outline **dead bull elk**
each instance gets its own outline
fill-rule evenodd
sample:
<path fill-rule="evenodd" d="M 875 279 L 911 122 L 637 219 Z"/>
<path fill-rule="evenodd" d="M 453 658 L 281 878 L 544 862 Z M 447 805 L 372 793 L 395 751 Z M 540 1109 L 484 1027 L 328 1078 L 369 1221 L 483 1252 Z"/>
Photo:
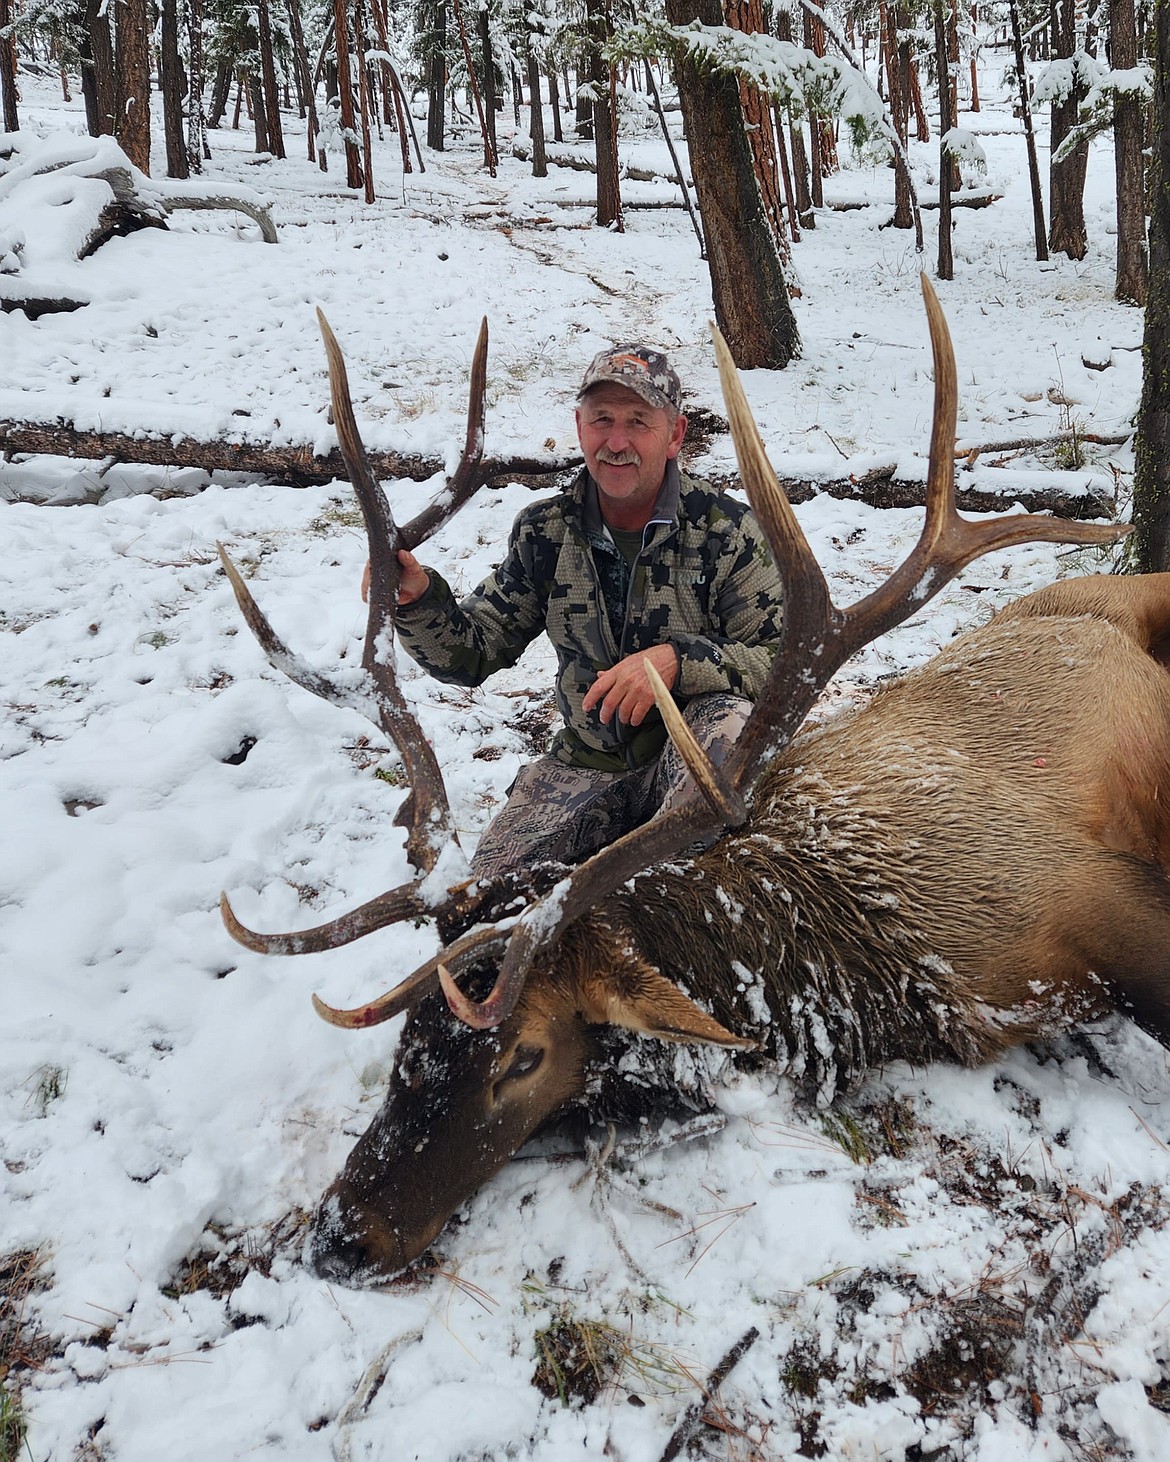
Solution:
<path fill-rule="evenodd" d="M 357 1010 L 316 1009 L 335 1024 L 360 1028 L 409 1010 L 386 1101 L 319 1205 L 308 1254 L 320 1275 L 351 1283 L 388 1276 L 423 1252 L 455 1209 L 548 1120 L 573 1108 L 612 1118 L 704 1102 L 703 1062 L 675 1060 L 679 1042 L 776 1061 L 822 1103 L 869 1066 L 897 1059 L 980 1062 L 1069 1022 L 1118 1007 L 1170 1045 L 1170 674 L 1170 575 L 1070 580 L 1018 601 L 856 712 L 792 739 L 828 679 L 857 649 L 905 619 L 978 555 L 1025 541 L 1107 542 L 1124 530 L 1017 514 L 965 522 L 954 509 L 955 365 L 944 317 L 924 278 L 937 382 L 924 529 L 917 546 L 884 584 L 849 609 L 838 609 L 767 460 L 725 346 L 716 347 L 743 484 L 774 551 L 787 590 L 784 635 L 765 689 L 728 763 L 715 770 L 692 745 L 681 747 L 703 795 L 612 844 L 538 895 L 533 882 L 481 890 L 441 856 L 456 845 L 435 760 L 394 681 L 395 546 L 417 543 L 439 514 L 397 530 L 363 460 L 337 347 L 324 323 L 339 434 L 369 529 L 373 584 L 365 656 L 369 712 L 397 743 L 410 774 L 408 855 L 422 876 L 313 931 L 265 936 L 243 928 L 223 901 L 231 933 L 254 951 L 291 954 L 337 946 L 404 917 L 437 916 L 445 947 L 390 993 Z M 299 663 L 277 639 L 225 557 L 242 609 L 275 665 L 317 693 L 353 703 L 354 694 Z M 452 498 L 473 491 L 481 446 L 485 337 L 481 335 L 465 455 Z M 660 686 L 659 705 L 677 741 L 687 730 Z M 682 852 L 717 831 L 725 834 L 698 857 Z"/>

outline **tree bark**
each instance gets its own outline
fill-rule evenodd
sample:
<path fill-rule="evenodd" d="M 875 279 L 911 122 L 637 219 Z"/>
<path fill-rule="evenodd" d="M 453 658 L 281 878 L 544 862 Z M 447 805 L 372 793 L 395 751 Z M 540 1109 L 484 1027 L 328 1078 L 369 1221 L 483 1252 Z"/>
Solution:
<path fill-rule="evenodd" d="M 350 44 L 347 0 L 334 0 L 334 30 L 338 71 L 337 82 L 341 124 L 345 134 L 344 144 L 346 163 L 347 187 L 357 190 L 364 186 L 357 135 L 352 83 L 353 71 Z"/>
<path fill-rule="evenodd" d="M 1036 257 L 1038 262 L 1048 261 L 1048 252 L 1043 203 L 1031 107 L 1030 91 L 1021 31 L 1018 0 L 1009 0 L 1009 15 L 1012 29 L 1022 122 L 1024 131 L 1032 200 Z"/>
<path fill-rule="evenodd" d="M 479 12 L 479 33 L 482 63 L 484 108 L 485 121 L 493 162 L 498 161 L 499 154 L 496 128 L 497 96 L 495 62 L 490 32 L 491 16 L 485 5 Z"/>
<path fill-rule="evenodd" d="M 182 115 L 182 102 L 185 79 L 179 54 L 177 0 L 161 0 L 160 81 L 162 93 L 167 176 L 186 180 L 190 174 Z"/>
<path fill-rule="evenodd" d="M 529 131 L 532 147 L 532 176 L 538 178 L 543 178 L 548 176 L 539 60 L 529 37 L 526 62 L 529 97 L 530 119 Z"/>
<path fill-rule="evenodd" d="M 678 63 L 679 93 L 689 142 L 691 163 L 706 239 L 716 319 L 739 368 L 781 368 L 799 354 L 800 342 L 781 259 L 761 199 L 735 77 L 704 74 L 685 58 Z M 719 26 L 723 18 L 719 0 L 666 0 L 667 20 L 678 27 L 694 21 Z"/>
<path fill-rule="evenodd" d="M 795 210 L 801 227 L 808 229 L 815 227 L 815 215 L 812 210 L 808 157 L 802 129 L 794 122 L 791 107 L 786 112 L 791 160 L 791 180 Z M 792 43 L 793 34 L 791 13 L 781 7 L 776 7 L 775 26 L 777 38 Z M 797 233 L 794 226 L 793 237 Z"/>
<path fill-rule="evenodd" d="M 203 104 L 203 93 L 205 82 L 205 65 L 203 45 L 203 0 L 187 0 L 186 12 L 188 39 L 188 111 L 186 148 L 189 168 L 201 173 L 203 161 L 211 155 L 207 140 L 207 128 Z"/>
<path fill-rule="evenodd" d="M 275 70 L 271 23 L 268 0 L 257 0 L 258 41 L 264 106 L 269 151 L 278 158 L 286 157 L 280 113 L 280 99 Z"/>
<path fill-rule="evenodd" d="M 901 6 L 893 1 L 885 7 L 886 30 L 883 37 L 886 55 L 890 114 L 897 135 L 905 150 L 909 137 L 911 45 L 909 40 L 902 37 L 906 22 Z M 913 204 L 908 170 L 895 158 L 895 200 L 893 226 L 900 229 L 914 228 Z"/>
<path fill-rule="evenodd" d="M 293 51 L 293 58 L 299 79 L 300 89 L 304 97 L 307 116 L 306 141 L 308 161 L 316 161 L 316 142 L 320 129 L 304 36 L 299 0 L 286 0 Z"/>
<path fill-rule="evenodd" d="M 427 72 L 428 115 L 427 120 L 427 145 L 438 152 L 444 150 L 446 73 L 446 0 L 434 0 Z"/>
<path fill-rule="evenodd" d="M 588 86 L 583 87 L 579 84 L 576 98 L 575 113 L 575 128 L 577 136 L 583 140 L 593 140 L 593 104 L 588 92 Z M 593 73 L 593 47 L 587 46 L 578 57 L 578 79 L 591 80 Z"/>
<path fill-rule="evenodd" d="M 355 0 L 355 46 L 358 83 L 364 200 L 371 205 L 375 200 L 372 163 L 370 75 L 366 60 L 365 38 L 366 34 L 366 21 L 364 0 Z"/>
<path fill-rule="evenodd" d="M 612 227 L 621 232 L 624 226 L 622 221 L 617 140 L 617 121 L 611 84 L 611 71 L 602 54 L 602 47 L 610 34 L 605 0 L 586 0 L 587 26 L 590 48 L 588 56 L 589 70 L 588 74 L 593 94 L 592 108 L 593 114 L 592 136 L 594 141 L 597 170 L 597 224 L 603 227 Z"/>
<path fill-rule="evenodd" d="M 935 37 L 939 84 L 940 132 L 938 263 L 937 272 L 939 280 L 953 280 L 952 222 L 951 213 L 951 169 L 949 156 L 944 145 L 944 138 L 949 126 L 951 113 L 949 72 L 943 0 L 934 0 Z"/>
<path fill-rule="evenodd" d="M 1149 273 L 1143 344 L 1143 387 L 1137 422 L 1133 508 L 1134 568 L 1141 572 L 1170 571 L 1170 5 L 1155 6 L 1153 30 L 1153 143 L 1150 173 Z"/>
<path fill-rule="evenodd" d="M 1083 207 L 1083 196 L 1088 160 L 1088 144 L 1080 144 L 1061 162 L 1056 161 L 1057 150 L 1076 124 L 1084 90 L 1077 84 L 1066 101 L 1055 104 L 1051 107 L 1050 220 L 1048 243 L 1051 251 L 1065 253 L 1070 259 L 1081 260 L 1087 252 L 1087 235 Z M 1075 24 L 1074 0 L 1051 0 L 1051 24 L 1058 59 L 1068 59 L 1074 56 L 1077 43 Z"/>
<path fill-rule="evenodd" d="M 117 18 L 116 77 L 118 85 L 118 105 L 115 134 L 123 150 L 134 165 L 148 175 L 150 170 L 150 43 L 151 27 L 147 0 L 125 0 Z"/>
<path fill-rule="evenodd" d="M 256 153 L 262 156 L 271 153 L 267 127 L 267 117 L 261 80 L 255 73 L 249 71 L 246 76 L 247 95 L 254 129 L 254 145 Z"/>
<path fill-rule="evenodd" d="M 756 86 L 745 80 L 740 79 L 740 100 L 751 146 L 764 209 L 774 233 L 781 258 L 787 264 L 791 251 L 784 218 L 784 204 L 770 106 L 767 99 Z M 767 32 L 761 0 L 725 0 L 724 9 L 728 25 L 746 34 Z"/>
<path fill-rule="evenodd" d="M 1146 302 L 1147 276 L 1143 149 L 1144 121 L 1141 102 L 1135 93 L 1116 97 L 1114 113 L 1114 143 L 1117 202 L 1117 241 L 1115 297 L 1141 306 Z M 1114 71 L 1134 68 L 1137 64 L 1138 52 L 1133 0 L 1110 0 L 1111 67 Z"/>
<path fill-rule="evenodd" d="M 553 138 L 556 143 L 564 142 L 561 114 L 560 87 L 557 71 L 555 64 L 550 63 L 547 67 L 547 74 L 551 117 L 553 125 Z"/>
<path fill-rule="evenodd" d="M 14 36 L 2 34 L 3 29 L 13 21 L 10 0 L 0 0 L 0 113 L 2 117 L 4 130 L 14 132 L 19 130 L 18 100 L 16 81 L 17 58 Z"/>
<path fill-rule="evenodd" d="M 208 110 L 208 120 L 207 124 L 210 129 L 219 129 L 230 100 L 231 86 L 233 73 L 231 62 L 222 58 L 218 64 L 212 89 L 211 104 Z"/>

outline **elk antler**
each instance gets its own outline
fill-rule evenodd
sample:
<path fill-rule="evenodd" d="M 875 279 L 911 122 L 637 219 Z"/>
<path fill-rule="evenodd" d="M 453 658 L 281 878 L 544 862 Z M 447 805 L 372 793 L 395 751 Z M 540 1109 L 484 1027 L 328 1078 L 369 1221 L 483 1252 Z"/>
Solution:
<path fill-rule="evenodd" d="M 417 546 L 454 514 L 482 484 L 480 465 L 484 443 L 484 403 L 488 333 L 486 317 L 482 323 L 472 364 L 466 444 L 459 466 L 443 493 L 404 529 L 398 529 L 379 482 L 373 477 L 356 423 L 341 349 L 321 310 L 317 311 L 329 368 L 333 416 L 341 449 L 365 522 L 370 558 L 369 606 L 362 662 L 364 682 L 358 689 L 313 669 L 286 647 L 264 615 L 221 544 L 218 552 L 242 613 L 272 665 L 315 695 L 361 711 L 390 737 L 403 758 L 410 791 L 394 821 L 408 828 L 406 851 L 410 864 L 424 874 L 439 873 L 444 848 L 458 849 L 442 775 L 432 749 L 398 685 L 393 638 L 399 577 L 398 548 Z M 220 901 L 223 920 L 233 937 L 255 951 L 274 954 L 301 953 L 340 946 L 386 925 L 413 917 L 430 917 L 443 908 L 454 911 L 467 892 L 466 865 L 461 856 L 441 889 L 413 882 L 391 890 L 331 922 L 299 933 L 262 934 L 249 929 L 237 919 L 225 894 Z"/>

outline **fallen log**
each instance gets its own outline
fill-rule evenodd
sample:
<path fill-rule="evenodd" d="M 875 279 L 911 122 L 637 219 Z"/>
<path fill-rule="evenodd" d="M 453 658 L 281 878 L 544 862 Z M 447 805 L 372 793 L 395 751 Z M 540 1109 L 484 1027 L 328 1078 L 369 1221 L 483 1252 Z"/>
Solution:
<path fill-rule="evenodd" d="M 272 478 L 299 487 L 346 479 L 347 473 L 338 449 L 317 456 L 310 444 L 278 447 L 254 442 L 200 441 L 187 437 L 153 437 L 77 429 L 67 423 L 0 422 L 0 453 L 5 457 L 41 454 L 118 463 L 239 473 L 255 478 Z M 1088 519 L 1113 516 L 1117 504 L 1101 478 L 1089 474 L 1024 472 L 982 467 L 976 472 L 960 472 L 955 497 L 962 511 L 999 511 L 1017 501 L 1029 512 L 1051 512 L 1063 518 Z M 778 478 L 791 502 L 801 504 L 823 493 L 839 499 L 860 501 L 874 507 L 922 507 L 924 500 L 924 477 L 895 463 L 873 466 L 836 479 L 784 473 L 782 458 Z M 553 491 L 582 465 L 579 455 L 484 458 L 480 470 L 483 484 L 496 487 L 516 482 L 541 491 Z M 369 449 L 368 454 L 374 475 L 381 480 L 405 479 L 423 482 L 441 473 L 446 465 L 441 458 Z M 700 474 L 720 488 L 737 486 L 735 473 L 700 470 Z"/>
<path fill-rule="evenodd" d="M 1114 517 L 1117 508 L 1114 496 L 1097 484 L 1090 483 L 1071 487 L 1065 484 L 1043 485 L 1040 472 L 1028 474 L 1026 482 L 1019 473 L 988 468 L 982 470 L 977 484 L 957 480 L 955 496 L 957 507 L 964 512 L 999 512 L 1018 502 L 1027 512 L 1047 512 L 1077 521 Z M 780 483 L 792 503 L 798 504 L 824 493 L 839 499 L 860 501 L 877 508 L 921 508 L 925 501 L 925 477 L 901 476 L 896 466 L 844 479 L 824 480 L 779 477 Z"/>
<path fill-rule="evenodd" d="M 317 455 L 310 444 L 279 447 L 254 442 L 202 441 L 187 437 L 138 436 L 114 432 L 82 430 L 60 420 L 56 423 L 0 421 L 0 454 L 6 457 L 17 455 L 51 455 L 84 459 L 107 459 L 126 464 L 198 468 L 211 472 L 234 472 L 256 477 L 272 477 L 299 487 L 346 479 L 348 474 L 339 449 Z M 518 481 L 540 489 L 551 486 L 582 464 L 580 456 L 485 458 L 480 468 L 487 485 Z M 376 478 L 426 481 L 445 470 L 442 457 L 369 450 L 367 454 Z"/>

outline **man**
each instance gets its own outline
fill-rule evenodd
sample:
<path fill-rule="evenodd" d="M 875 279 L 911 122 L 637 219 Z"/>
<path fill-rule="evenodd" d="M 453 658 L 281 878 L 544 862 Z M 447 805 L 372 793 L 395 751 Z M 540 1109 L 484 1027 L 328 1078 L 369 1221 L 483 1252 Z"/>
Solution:
<path fill-rule="evenodd" d="M 686 433 L 679 379 L 660 351 L 635 343 L 604 351 L 593 360 L 580 387 L 575 421 L 586 467 L 566 491 L 523 509 L 513 525 L 506 557 L 495 572 L 459 603 L 442 577 L 403 550 L 397 626 L 402 644 L 417 662 L 442 681 L 471 686 L 514 662 L 539 632 L 547 633 L 558 655 L 556 701 L 564 722 L 550 754 L 521 769 L 505 807 L 483 833 L 472 867 L 482 878 L 548 860 L 574 864 L 685 795 L 698 795 L 668 739 L 644 670 L 652 662 L 712 759 L 722 760 L 759 694 L 777 643 L 783 594 L 767 544 L 748 508 L 680 472 L 676 461 Z"/>

